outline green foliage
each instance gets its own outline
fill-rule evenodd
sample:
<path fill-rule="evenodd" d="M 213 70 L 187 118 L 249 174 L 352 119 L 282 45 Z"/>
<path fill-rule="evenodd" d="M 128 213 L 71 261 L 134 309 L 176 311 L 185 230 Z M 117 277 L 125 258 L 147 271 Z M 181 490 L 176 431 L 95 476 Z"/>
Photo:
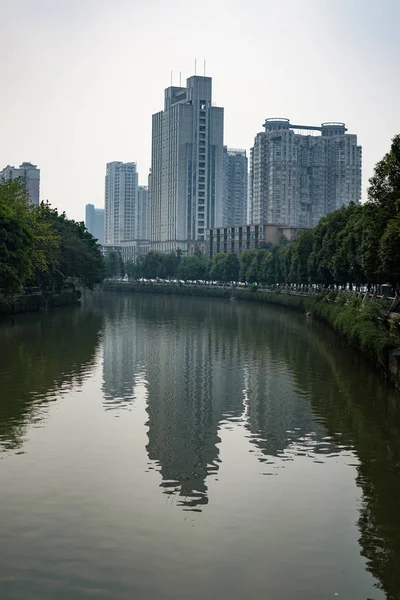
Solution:
<path fill-rule="evenodd" d="M 105 258 L 105 262 L 106 276 L 110 278 L 119 277 L 120 275 L 120 255 L 113 250 L 107 252 Z"/>
<path fill-rule="evenodd" d="M 83 224 L 67 219 L 64 213 L 60 215 L 47 204 L 42 203 L 38 206 L 30 205 L 26 202 L 23 185 L 20 180 L 0 181 L 0 291 L 7 296 L 21 291 L 23 287 L 33 285 L 38 286 L 43 290 L 54 290 L 59 291 L 72 280 L 91 287 L 96 283 L 102 281 L 104 274 L 104 263 L 99 246 Z"/>
<path fill-rule="evenodd" d="M 240 265 L 238 256 L 233 253 L 227 255 L 225 261 L 223 269 L 223 281 L 227 282 L 238 281 L 239 277 Z"/>
<path fill-rule="evenodd" d="M 199 255 L 193 256 L 186 256 L 181 259 L 179 264 L 178 269 L 177 275 L 179 279 L 187 281 L 188 280 L 204 280 L 207 275 L 207 265 L 205 260 Z"/>
<path fill-rule="evenodd" d="M 52 209 L 48 204 L 42 204 L 43 213 L 41 218 L 52 226 L 59 238 L 59 250 L 57 262 L 57 268 L 64 282 L 74 280 L 85 286 L 92 288 L 94 284 L 99 283 L 103 280 L 105 273 L 104 260 L 100 250 L 100 246 L 95 239 L 88 231 L 83 222 L 77 222 L 73 220 L 67 219 L 65 213 L 59 214 L 56 209 Z"/>
<path fill-rule="evenodd" d="M 25 200 L 22 183 L 17 179 L 0 183 L 0 289 L 3 293 L 10 294 L 20 291 L 25 281 L 33 274 L 33 253 L 34 245 L 33 234 L 30 224 L 29 208 Z"/>
<path fill-rule="evenodd" d="M 215 281 L 222 281 L 224 273 L 225 263 L 227 255 L 223 253 L 218 253 L 211 262 L 209 270 L 209 276 L 210 280 Z"/>

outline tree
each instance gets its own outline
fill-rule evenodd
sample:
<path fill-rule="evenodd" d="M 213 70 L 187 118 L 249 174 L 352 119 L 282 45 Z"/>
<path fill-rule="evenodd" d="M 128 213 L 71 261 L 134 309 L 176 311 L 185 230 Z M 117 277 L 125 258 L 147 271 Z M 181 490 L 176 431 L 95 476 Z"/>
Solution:
<path fill-rule="evenodd" d="M 47 203 L 42 203 L 37 206 L 30 207 L 30 220 L 33 236 L 33 252 L 32 261 L 33 271 L 30 279 L 34 285 L 38 286 L 43 289 L 59 289 L 63 287 L 64 278 L 59 268 L 60 250 L 60 237 L 51 220 L 47 218 L 48 212 L 52 210 Z"/>
<path fill-rule="evenodd" d="M 163 275 L 164 255 L 158 252 L 151 251 L 145 256 L 141 265 L 142 276 L 147 279 L 153 279 L 164 276 Z"/>
<path fill-rule="evenodd" d="M 107 277 L 112 278 L 117 277 L 119 273 L 120 269 L 120 258 L 118 254 L 113 249 L 107 252 L 105 261 L 106 273 Z"/>
<path fill-rule="evenodd" d="M 259 276 L 259 268 L 257 256 L 255 255 L 253 258 L 251 263 L 247 270 L 246 275 L 246 281 L 249 283 L 254 283 L 258 282 Z"/>
<path fill-rule="evenodd" d="M 243 282 L 247 281 L 247 272 L 253 260 L 253 258 L 258 256 L 258 250 L 254 249 L 248 249 L 240 253 L 239 258 L 240 267 L 239 274 L 239 281 Z"/>
<path fill-rule="evenodd" d="M 78 222 L 67 219 L 65 213 L 59 214 L 57 210 L 50 207 L 47 203 L 43 208 L 43 213 L 41 218 L 47 222 L 52 224 L 59 238 L 59 249 L 58 268 L 63 277 L 65 282 L 74 280 L 85 286 L 92 288 L 94 284 L 101 282 L 105 274 L 105 265 L 100 246 L 95 239 L 88 231 L 83 222 Z"/>
<path fill-rule="evenodd" d="M 291 279 L 293 283 L 306 284 L 310 282 L 308 267 L 309 258 L 313 247 L 314 235 L 314 229 L 309 229 L 300 232 L 297 238 L 293 243 L 293 250 L 291 262 Z"/>
<path fill-rule="evenodd" d="M 206 279 L 207 271 L 207 266 L 206 262 L 202 256 L 186 256 L 181 259 L 178 269 L 178 278 L 186 281 L 191 280 L 193 281 Z"/>
<path fill-rule="evenodd" d="M 178 268 L 182 257 L 181 252 L 179 255 L 178 252 L 173 251 L 163 256 L 163 261 L 162 276 L 165 278 L 173 278 L 177 276 Z"/>
<path fill-rule="evenodd" d="M 122 258 L 121 254 L 118 254 L 118 264 L 119 262 L 118 269 L 119 273 L 118 271 L 119 276 L 123 278 L 125 276 L 126 270 L 124 262 Z"/>
<path fill-rule="evenodd" d="M 135 264 L 132 260 L 128 260 L 125 266 L 126 272 L 128 279 L 133 279 L 135 278 L 137 273 L 136 271 Z"/>
<path fill-rule="evenodd" d="M 236 253 L 228 254 L 224 262 L 222 276 L 223 274 L 223 281 L 228 282 L 233 282 L 233 281 L 237 282 L 239 278 L 239 274 L 240 266 L 239 259 Z"/>
<path fill-rule="evenodd" d="M 210 265 L 209 274 L 210 280 L 215 281 L 222 281 L 224 275 L 225 263 L 227 255 L 223 253 L 217 253 L 213 258 Z"/>
<path fill-rule="evenodd" d="M 369 180 L 370 186 L 368 190 L 368 202 L 379 207 L 387 213 L 388 218 L 394 217 L 398 210 L 397 204 L 400 199 L 400 135 L 396 135 L 392 140 L 391 149 L 375 167 L 374 174 Z"/>
<path fill-rule="evenodd" d="M 25 281 L 33 274 L 33 256 L 34 240 L 29 218 L 29 209 L 24 196 L 24 189 L 22 183 L 18 180 L 11 180 L 0 183 L 0 290 L 7 295 L 20 291 Z"/>
<path fill-rule="evenodd" d="M 379 255 L 381 262 L 381 270 L 387 274 L 388 279 L 393 286 L 395 292 L 399 290 L 400 274 L 400 219 L 398 216 L 397 218 L 390 220 L 380 242 Z"/>

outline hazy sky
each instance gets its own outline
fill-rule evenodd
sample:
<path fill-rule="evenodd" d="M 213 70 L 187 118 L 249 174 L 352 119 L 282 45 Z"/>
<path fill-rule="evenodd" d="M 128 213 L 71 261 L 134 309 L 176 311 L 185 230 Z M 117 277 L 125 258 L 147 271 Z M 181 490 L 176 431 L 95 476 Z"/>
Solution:
<path fill-rule="evenodd" d="M 288 117 L 295 123 L 317 124 L 331 120 L 343 121 L 363 146 L 363 196 L 374 165 L 389 148 L 391 138 L 400 131 L 400 37 L 398 31 L 400 20 L 400 0 L 173 0 L 0 0 L 0 168 L 30 160 L 41 168 L 41 196 L 73 218 L 83 221 L 85 203 L 104 206 L 104 178 L 106 161 L 137 161 L 140 184 L 146 184 L 151 152 L 151 114 L 163 109 L 163 91 L 170 83 L 171 69 L 175 85 L 194 73 L 194 58 L 197 57 L 197 74 L 203 74 L 203 58 L 207 60 L 207 75 L 212 76 L 214 101 L 225 108 L 225 145 L 249 150 L 266 117 Z"/>

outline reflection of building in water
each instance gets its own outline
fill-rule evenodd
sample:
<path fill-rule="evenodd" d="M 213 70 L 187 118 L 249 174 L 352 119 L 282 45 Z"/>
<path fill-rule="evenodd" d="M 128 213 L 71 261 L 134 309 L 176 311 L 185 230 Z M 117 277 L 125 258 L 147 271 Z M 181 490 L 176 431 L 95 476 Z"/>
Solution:
<path fill-rule="evenodd" d="M 332 450 L 331 444 L 319 446 L 320 442 L 326 435 L 326 429 L 316 421 L 308 398 L 300 394 L 293 377 L 282 357 L 280 360 L 273 359 L 268 348 L 262 349 L 258 347 L 249 361 L 251 366 L 246 368 L 247 426 L 251 433 L 254 442 L 265 455 L 276 456 L 280 455 L 291 445 L 298 449 L 309 449 L 314 452 L 324 452 Z"/>
<path fill-rule="evenodd" d="M 149 430 L 148 434 L 149 442 L 147 448 L 150 460 L 158 461 L 166 493 L 178 493 L 182 498 L 180 505 L 192 510 L 208 502 L 206 480 L 207 475 L 217 472 L 218 467 L 218 428 L 223 414 L 236 415 L 242 414 L 243 375 L 238 367 L 237 350 L 228 352 L 225 357 L 216 344 L 217 336 L 212 329 L 200 322 L 187 327 L 173 326 L 155 326 L 150 337 L 147 365 Z"/>
<path fill-rule="evenodd" d="M 123 298 L 117 318 L 108 317 L 105 322 L 103 349 L 103 383 L 104 405 L 106 409 L 126 407 L 130 406 L 134 398 L 135 377 L 143 369 L 146 338 L 143 332 L 138 333 L 137 321 L 134 314 L 128 311 L 127 299 Z"/>

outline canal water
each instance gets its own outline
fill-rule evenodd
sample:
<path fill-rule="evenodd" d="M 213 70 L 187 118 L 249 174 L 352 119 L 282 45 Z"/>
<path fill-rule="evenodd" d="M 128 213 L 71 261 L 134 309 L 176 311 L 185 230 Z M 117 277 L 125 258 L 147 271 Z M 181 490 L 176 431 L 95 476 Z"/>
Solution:
<path fill-rule="evenodd" d="M 400 599 L 400 460 L 398 395 L 375 372 L 328 330 L 302 315 L 279 308 L 226 300 L 109 293 L 85 298 L 82 306 L 15 318 L 0 324 L 0 600 L 179 599 L 361 600 Z"/>

